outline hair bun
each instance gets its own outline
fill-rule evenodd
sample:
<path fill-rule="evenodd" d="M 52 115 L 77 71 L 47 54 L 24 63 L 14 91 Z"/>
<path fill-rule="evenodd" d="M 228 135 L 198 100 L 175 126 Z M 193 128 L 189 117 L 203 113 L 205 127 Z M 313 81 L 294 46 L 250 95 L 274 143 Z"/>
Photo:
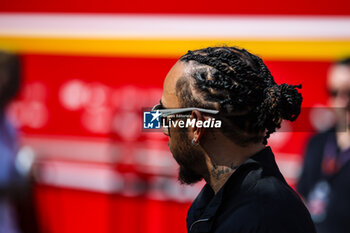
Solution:
<path fill-rule="evenodd" d="M 292 121 L 296 120 L 300 113 L 301 109 L 301 104 L 303 99 L 301 93 L 299 93 L 297 89 L 301 89 L 302 85 L 294 85 L 282 84 L 277 86 L 280 91 L 280 95 L 279 96 L 280 98 L 278 102 L 278 107 L 282 118 L 287 120 Z"/>

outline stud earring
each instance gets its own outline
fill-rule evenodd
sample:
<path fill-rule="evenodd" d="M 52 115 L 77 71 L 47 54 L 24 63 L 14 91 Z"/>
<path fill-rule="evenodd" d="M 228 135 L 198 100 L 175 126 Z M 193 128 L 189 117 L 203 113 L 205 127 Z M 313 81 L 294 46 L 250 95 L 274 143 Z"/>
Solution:
<path fill-rule="evenodd" d="M 194 137 L 192 140 L 192 145 L 194 146 L 198 146 L 199 144 L 199 139 L 197 143 Z"/>

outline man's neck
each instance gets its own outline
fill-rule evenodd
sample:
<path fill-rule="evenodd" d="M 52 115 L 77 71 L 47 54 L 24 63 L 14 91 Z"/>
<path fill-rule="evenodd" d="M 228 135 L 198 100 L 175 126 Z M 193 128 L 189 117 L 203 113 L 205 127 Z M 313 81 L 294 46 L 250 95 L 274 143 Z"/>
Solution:
<path fill-rule="evenodd" d="M 244 147 L 240 147 L 231 143 L 225 146 L 217 146 L 213 148 L 220 148 L 213 151 L 211 151 L 209 147 L 206 151 L 206 158 L 207 166 L 209 174 L 205 178 L 206 182 L 210 185 L 216 194 L 222 187 L 241 164 L 242 164 L 253 155 L 265 148 L 265 145 L 261 144 L 254 144 L 250 146 Z"/>
<path fill-rule="evenodd" d="M 227 181 L 237 168 L 235 165 L 234 167 L 223 165 L 219 165 L 221 166 L 212 167 L 210 173 L 209 179 L 207 182 L 212 188 L 214 190 L 215 194 L 218 192 Z"/>

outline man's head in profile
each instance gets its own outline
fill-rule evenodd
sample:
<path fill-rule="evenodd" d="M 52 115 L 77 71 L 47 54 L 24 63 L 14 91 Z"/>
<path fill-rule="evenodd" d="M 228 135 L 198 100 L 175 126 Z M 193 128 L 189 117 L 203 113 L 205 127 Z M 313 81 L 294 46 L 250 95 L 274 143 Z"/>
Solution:
<path fill-rule="evenodd" d="M 234 47 L 214 47 L 190 51 L 179 59 L 169 72 L 165 79 L 160 105 L 155 106 L 154 110 L 178 109 L 191 108 L 187 113 L 193 119 L 204 121 L 213 118 L 222 122 L 221 127 L 216 129 L 192 126 L 185 128 L 171 127 L 163 131 L 169 138 L 169 148 L 180 167 L 179 178 L 183 183 L 192 184 L 204 178 L 207 183 L 211 185 L 216 193 L 219 189 L 236 168 L 251 156 L 264 149 L 269 137 L 280 125 L 283 119 L 293 121 L 299 116 L 302 99 L 301 95 L 297 90 L 298 86 L 285 84 L 277 85 L 267 67 L 261 59 L 245 50 Z M 166 121 L 177 121 L 182 119 L 165 115 Z M 211 113 L 210 110 L 217 110 Z"/>

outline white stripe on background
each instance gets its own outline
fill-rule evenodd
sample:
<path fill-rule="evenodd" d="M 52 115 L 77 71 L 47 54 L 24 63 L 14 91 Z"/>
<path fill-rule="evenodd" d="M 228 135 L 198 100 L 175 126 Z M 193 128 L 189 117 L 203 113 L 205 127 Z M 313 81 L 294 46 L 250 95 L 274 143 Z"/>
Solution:
<path fill-rule="evenodd" d="M 122 191 L 124 182 L 121 176 L 117 173 L 113 167 L 106 165 L 82 164 L 77 164 L 66 162 L 60 162 L 52 161 L 50 162 L 42 162 L 36 165 L 34 173 L 38 182 L 46 184 L 60 187 L 73 188 L 85 190 L 94 191 L 105 193 L 111 193 L 115 192 Z"/>
<path fill-rule="evenodd" d="M 212 38 L 229 39 L 286 39 L 290 40 L 297 39 L 322 40 L 332 39 L 343 40 L 350 39 L 350 17 L 326 16 L 220 16 L 171 15 L 155 15 L 125 14 L 114 15 L 100 14 L 0 14 L 0 36 L 50 37 L 89 38 L 126 38 L 145 39 L 149 38 L 170 39 L 208 39 Z"/>

